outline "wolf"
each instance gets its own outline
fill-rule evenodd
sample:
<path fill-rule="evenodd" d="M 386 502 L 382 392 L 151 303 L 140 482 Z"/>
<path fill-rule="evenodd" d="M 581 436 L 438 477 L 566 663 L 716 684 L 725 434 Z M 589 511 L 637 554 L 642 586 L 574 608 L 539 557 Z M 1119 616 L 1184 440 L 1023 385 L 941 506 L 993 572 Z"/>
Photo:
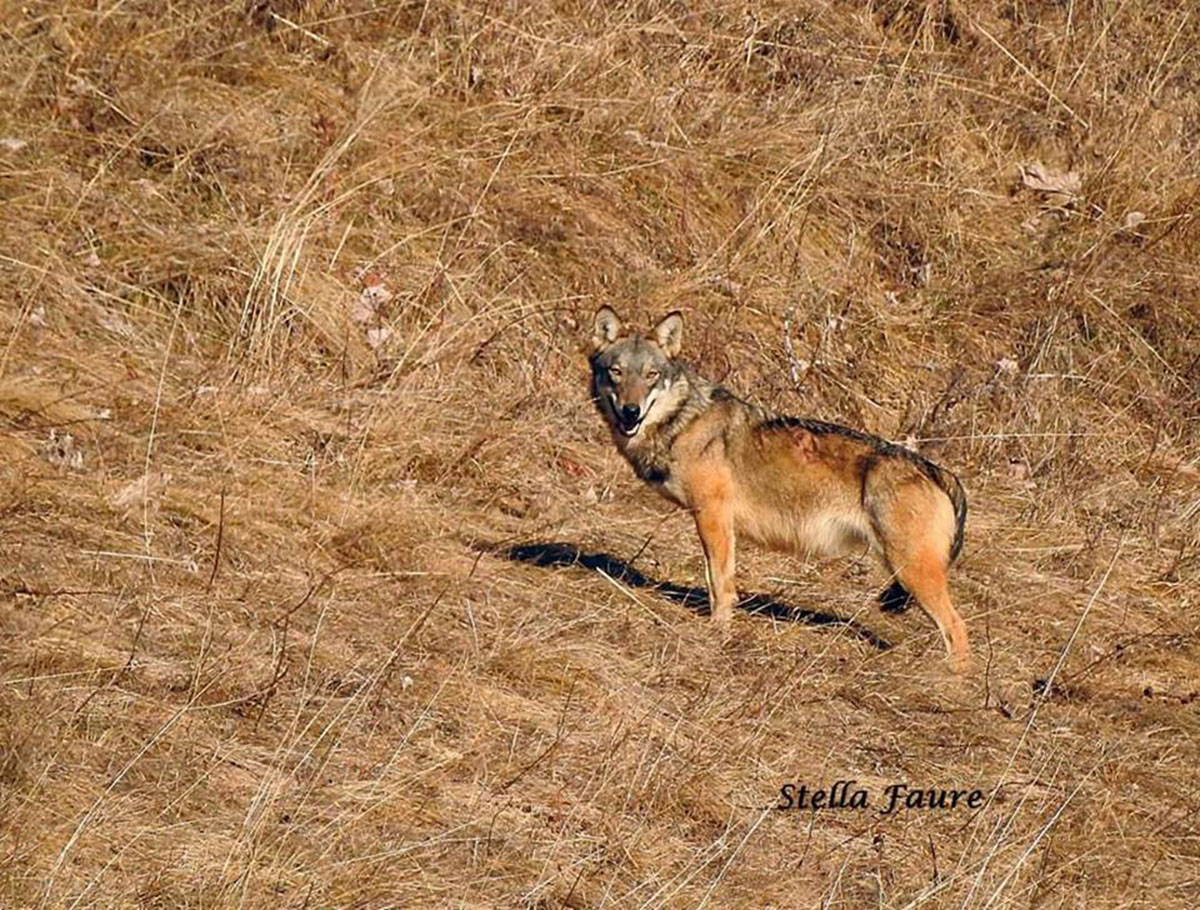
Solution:
<path fill-rule="evenodd" d="M 869 550 L 880 558 L 895 580 L 885 595 L 905 602 L 912 596 L 938 626 L 951 664 L 961 672 L 969 666 L 970 652 L 965 623 L 953 605 L 947 585 L 948 569 L 962 550 L 968 505 L 959 478 L 913 451 L 868 434 L 823 421 L 777 415 L 702 377 L 681 358 L 683 318 L 678 310 L 665 316 L 648 335 L 628 330 L 613 308 L 604 305 L 595 313 L 590 352 L 592 398 L 610 429 L 614 444 L 639 477 L 662 496 L 692 512 L 703 552 L 711 614 L 717 622 L 728 623 L 736 603 L 735 542 L 741 538 L 772 549 L 806 555 L 838 555 Z"/>

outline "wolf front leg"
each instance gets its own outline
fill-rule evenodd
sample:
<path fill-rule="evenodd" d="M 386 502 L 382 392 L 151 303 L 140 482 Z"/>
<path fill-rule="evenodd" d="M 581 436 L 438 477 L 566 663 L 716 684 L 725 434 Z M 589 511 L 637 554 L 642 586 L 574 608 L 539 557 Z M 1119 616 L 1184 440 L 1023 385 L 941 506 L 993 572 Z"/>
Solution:
<path fill-rule="evenodd" d="M 706 576 L 712 619 L 725 624 L 731 620 L 737 597 L 735 575 L 735 535 L 731 508 L 726 500 L 718 499 L 705 503 L 695 510 L 695 519 L 704 554 Z"/>

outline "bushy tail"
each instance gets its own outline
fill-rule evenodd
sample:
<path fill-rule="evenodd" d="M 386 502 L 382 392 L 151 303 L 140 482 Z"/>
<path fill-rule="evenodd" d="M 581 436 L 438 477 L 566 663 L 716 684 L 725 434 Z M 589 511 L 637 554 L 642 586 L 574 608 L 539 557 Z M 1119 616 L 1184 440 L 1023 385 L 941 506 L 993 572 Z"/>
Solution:
<path fill-rule="evenodd" d="M 950 563 L 954 562 L 960 554 L 964 542 L 965 526 L 968 510 L 967 498 L 963 486 L 955 474 L 941 467 L 937 467 L 937 483 L 950 499 L 953 507 L 956 524 L 955 533 L 950 552 Z"/>

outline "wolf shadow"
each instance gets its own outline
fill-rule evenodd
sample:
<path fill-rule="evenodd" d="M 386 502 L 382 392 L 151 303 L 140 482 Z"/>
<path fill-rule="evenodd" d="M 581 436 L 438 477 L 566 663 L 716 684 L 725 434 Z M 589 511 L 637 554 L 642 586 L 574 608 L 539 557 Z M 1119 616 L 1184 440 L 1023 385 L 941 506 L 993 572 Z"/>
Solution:
<path fill-rule="evenodd" d="M 604 552 L 585 552 L 575 545 L 561 542 L 534 542 L 492 549 L 493 553 L 509 560 L 542 567 L 579 567 L 606 575 L 630 587 L 651 590 L 698 612 L 708 604 L 708 595 L 705 589 L 654 579 L 619 558 Z M 891 649 L 891 643 L 860 622 L 826 611 L 799 607 L 785 603 L 765 594 L 753 593 L 741 597 L 738 608 L 752 615 L 763 615 L 781 621 L 803 623 L 815 626 L 843 626 L 854 636 L 880 650 Z"/>

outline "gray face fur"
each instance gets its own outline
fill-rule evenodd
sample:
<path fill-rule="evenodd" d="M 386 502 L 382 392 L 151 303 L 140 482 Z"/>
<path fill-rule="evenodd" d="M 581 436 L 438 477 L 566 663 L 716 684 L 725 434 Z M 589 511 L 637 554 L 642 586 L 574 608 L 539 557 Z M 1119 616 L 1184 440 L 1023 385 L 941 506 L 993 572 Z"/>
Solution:
<path fill-rule="evenodd" d="M 638 334 L 622 335 L 621 319 L 607 305 L 596 313 L 591 360 L 594 398 L 610 425 L 625 437 L 635 437 L 645 422 L 657 420 L 656 406 L 665 403 L 672 386 L 680 375 L 680 366 L 674 359 L 680 351 L 682 316 L 677 312 L 667 315 L 647 338 Z"/>

